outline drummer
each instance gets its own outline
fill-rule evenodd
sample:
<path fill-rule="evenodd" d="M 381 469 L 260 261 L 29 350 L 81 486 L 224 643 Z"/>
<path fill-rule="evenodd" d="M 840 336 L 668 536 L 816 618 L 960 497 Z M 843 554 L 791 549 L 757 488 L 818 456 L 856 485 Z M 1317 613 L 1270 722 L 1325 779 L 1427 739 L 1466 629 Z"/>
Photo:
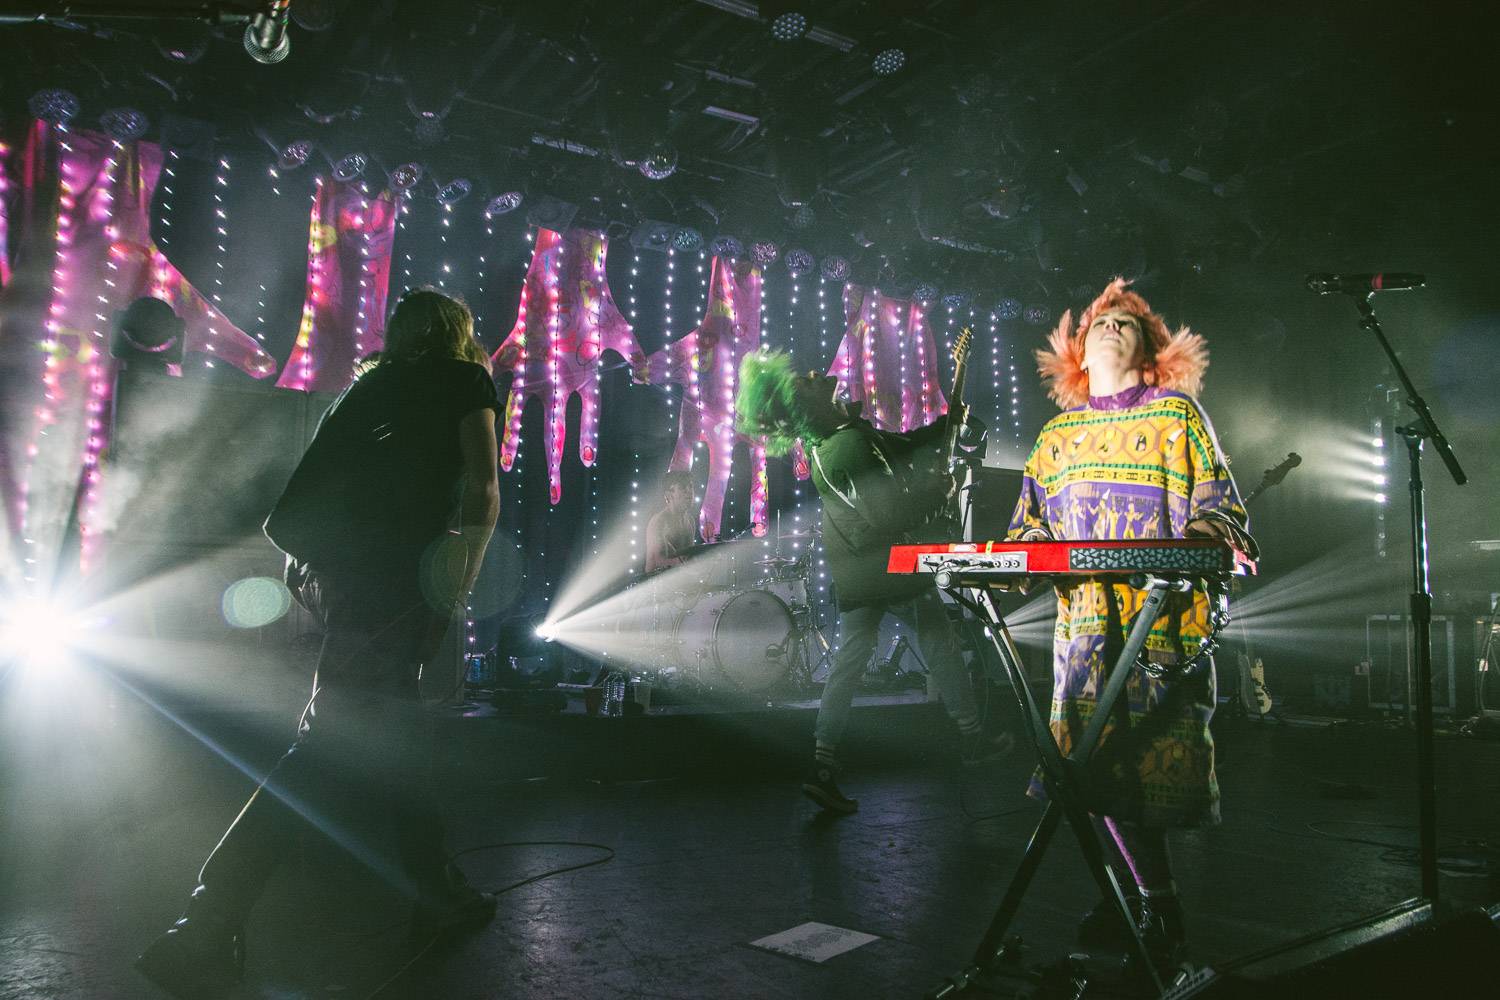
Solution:
<path fill-rule="evenodd" d="M 698 540 L 697 519 L 694 515 L 694 482 L 691 472 L 684 470 L 668 471 L 662 478 L 663 507 L 649 520 L 646 531 L 646 551 L 645 572 L 650 574 L 682 563 Z"/>

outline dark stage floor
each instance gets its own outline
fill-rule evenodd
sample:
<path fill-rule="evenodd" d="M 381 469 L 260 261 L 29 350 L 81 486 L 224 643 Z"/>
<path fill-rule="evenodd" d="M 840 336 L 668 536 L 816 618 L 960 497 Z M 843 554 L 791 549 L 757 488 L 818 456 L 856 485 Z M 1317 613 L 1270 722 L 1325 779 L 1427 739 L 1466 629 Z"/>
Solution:
<path fill-rule="evenodd" d="M 497 889 L 556 868 L 609 857 L 589 846 L 503 846 L 506 841 L 573 841 L 607 845 L 610 861 L 516 887 L 501 897 L 498 918 L 482 931 L 423 957 L 378 995 L 383 997 L 492 998 L 915 997 L 963 964 L 980 937 L 1040 810 L 1019 793 L 1030 765 L 1019 751 L 1000 763 L 963 768 L 945 719 L 934 705 L 861 708 L 846 790 L 862 801 L 858 815 L 835 821 L 820 817 L 794 786 L 812 713 L 790 711 L 618 720 L 578 717 L 457 719 L 453 723 L 452 837 L 474 882 Z M 175 710 L 175 723 L 122 688 L 81 683 L 67 701 L 40 699 L 6 726 L 3 893 L 0 897 L 0 999 L 158 997 L 129 967 L 132 956 L 175 917 L 197 867 L 252 785 L 231 759 L 254 774 L 273 760 L 295 711 L 295 678 L 246 672 L 244 687 L 255 695 L 215 712 Z M 1174 841 L 1196 960 L 1221 961 L 1371 912 L 1417 893 L 1418 879 L 1406 853 L 1380 844 L 1415 845 L 1411 736 L 1400 730 L 1240 725 L 1219 727 L 1226 821 L 1219 829 L 1181 834 Z M 408 963 L 403 910 L 397 897 L 311 837 L 273 882 L 249 926 L 249 968 L 242 998 L 365 998 Z M 1500 888 L 1464 838 L 1500 843 L 1500 744 L 1445 737 L 1438 746 L 1443 845 L 1455 864 L 1442 885 L 1454 901 L 1489 903 Z M 1066 833 L 1049 856 L 1021 915 L 1020 928 L 1039 959 L 1061 954 L 1094 894 Z M 809 921 L 867 932 L 878 939 L 819 964 L 770 953 L 748 943 Z"/>

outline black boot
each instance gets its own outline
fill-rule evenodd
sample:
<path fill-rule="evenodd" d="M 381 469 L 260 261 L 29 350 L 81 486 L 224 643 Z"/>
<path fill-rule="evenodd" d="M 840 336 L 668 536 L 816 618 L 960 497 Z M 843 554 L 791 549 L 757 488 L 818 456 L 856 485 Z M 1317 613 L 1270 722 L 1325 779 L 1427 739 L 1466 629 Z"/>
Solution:
<path fill-rule="evenodd" d="M 415 944 L 425 944 L 434 938 L 458 931 L 475 929 L 488 923 L 494 917 L 498 900 L 493 893 L 483 892 L 472 887 L 457 866 L 448 864 L 444 876 L 439 884 L 421 889 L 412 909 L 410 928 L 410 940 Z"/>
<path fill-rule="evenodd" d="M 1184 915 L 1179 897 L 1173 894 L 1143 897 L 1138 925 L 1148 952 L 1158 972 L 1163 974 L 1177 966 L 1186 939 Z"/>
<path fill-rule="evenodd" d="M 240 923 L 214 911 L 204 886 L 198 886 L 182 918 L 150 944 L 134 962 L 136 969 L 178 1000 L 215 1000 L 226 995 L 242 977 L 244 964 L 244 934 Z"/>

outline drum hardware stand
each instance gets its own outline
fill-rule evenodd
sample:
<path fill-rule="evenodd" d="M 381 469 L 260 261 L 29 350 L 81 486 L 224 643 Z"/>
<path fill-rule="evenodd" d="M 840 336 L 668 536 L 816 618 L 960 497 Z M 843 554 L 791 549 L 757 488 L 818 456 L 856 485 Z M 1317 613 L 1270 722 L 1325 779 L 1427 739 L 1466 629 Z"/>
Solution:
<path fill-rule="evenodd" d="M 1191 581 L 1152 576 L 1131 583 L 1147 591 L 1143 606 L 1136 616 L 1085 731 L 1070 756 L 1064 756 L 1026 680 L 1020 657 L 989 586 L 965 587 L 959 570 L 938 572 L 937 584 L 984 622 L 1007 673 L 1039 762 L 1048 796 L 1047 806 L 1027 845 L 1026 851 L 970 964 L 926 997 L 937 1000 L 963 992 L 980 976 L 1002 964 L 1019 962 L 1020 940 L 1006 935 L 1061 820 L 1066 819 L 1077 837 L 1092 877 L 1131 931 L 1130 951 L 1158 996 L 1164 991 L 1162 981 L 1155 969 L 1112 869 L 1106 863 L 1104 849 L 1086 808 L 1084 780 L 1086 767 L 1121 696 L 1152 626 L 1161 613 L 1169 593 L 1191 590 Z"/>
<path fill-rule="evenodd" d="M 1423 440 L 1430 440 L 1456 485 L 1463 486 L 1468 478 L 1433 416 L 1424 398 L 1420 395 L 1380 325 L 1372 305 L 1373 293 L 1350 294 L 1361 316 L 1360 327 L 1373 334 L 1386 355 L 1406 395 L 1406 402 L 1417 418 L 1411 423 L 1394 429 L 1406 443 L 1409 459 L 1409 493 L 1411 505 L 1412 583 L 1409 605 L 1413 633 L 1416 674 L 1416 727 L 1420 837 L 1419 845 L 1422 897 L 1436 905 L 1439 900 L 1437 845 L 1431 647 L 1432 595 L 1428 567 L 1428 548 L 1421 460 Z"/>

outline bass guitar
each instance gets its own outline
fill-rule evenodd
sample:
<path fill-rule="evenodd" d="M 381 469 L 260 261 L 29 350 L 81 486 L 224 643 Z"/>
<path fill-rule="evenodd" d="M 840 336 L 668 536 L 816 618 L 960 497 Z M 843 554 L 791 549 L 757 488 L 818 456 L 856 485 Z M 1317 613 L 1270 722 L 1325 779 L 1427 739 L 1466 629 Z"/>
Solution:
<path fill-rule="evenodd" d="M 1265 682 L 1265 669 L 1261 658 L 1255 655 L 1248 632 L 1241 621 L 1239 628 L 1242 650 L 1237 656 L 1239 677 L 1240 703 L 1246 713 L 1262 717 L 1271 712 L 1274 703 Z M 1282 482 L 1290 471 L 1301 464 L 1302 457 L 1293 451 L 1281 463 L 1263 472 L 1262 478 L 1255 488 L 1242 497 L 1242 504 L 1248 507 L 1249 503 L 1270 488 Z"/>

